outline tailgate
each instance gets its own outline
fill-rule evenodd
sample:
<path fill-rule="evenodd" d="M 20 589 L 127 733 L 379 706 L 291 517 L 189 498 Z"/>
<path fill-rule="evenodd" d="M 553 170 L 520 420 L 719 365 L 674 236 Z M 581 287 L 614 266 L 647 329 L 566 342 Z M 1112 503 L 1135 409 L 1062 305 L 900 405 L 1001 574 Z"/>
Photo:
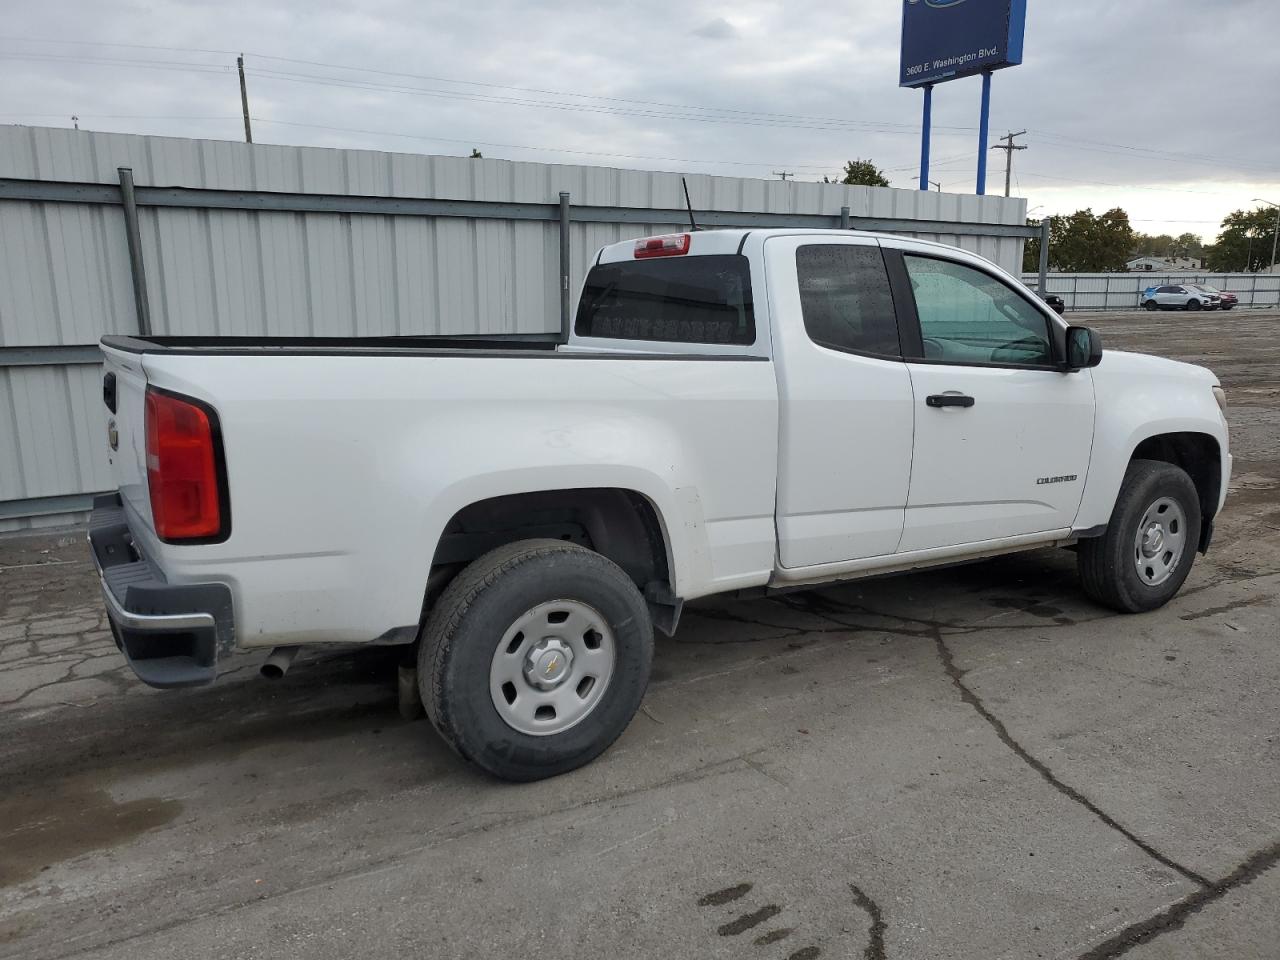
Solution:
<path fill-rule="evenodd" d="M 148 491 L 145 446 L 145 394 L 147 383 L 141 355 L 117 350 L 104 345 L 101 349 L 105 357 L 103 377 L 103 398 L 106 409 L 108 456 L 112 477 L 124 503 L 127 513 L 143 523 L 149 530 L 153 530 L 151 510 Z"/>

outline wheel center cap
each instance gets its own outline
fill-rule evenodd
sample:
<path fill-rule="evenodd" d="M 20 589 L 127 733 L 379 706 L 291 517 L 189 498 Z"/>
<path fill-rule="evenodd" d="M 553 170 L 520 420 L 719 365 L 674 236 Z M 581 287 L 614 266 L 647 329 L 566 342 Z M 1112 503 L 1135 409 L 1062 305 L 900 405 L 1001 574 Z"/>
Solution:
<path fill-rule="evenodd" d="M 1162 551 L 1164 546 L 1164 532 L 1161 526 L 1153 523 L 1146 531 L 1143 538 L 1142 549 L 1145 556 L 1153 557 Z"/>
<path fill-rule="evenodd" d="M 550 690 L 560 685 L 569 675 L 573 659 L 573 652 L 561 639 L 549 637 L 541 640 L 530 649 L 526 657 L 523 672 L 528 682 L 539 689 Z"/>

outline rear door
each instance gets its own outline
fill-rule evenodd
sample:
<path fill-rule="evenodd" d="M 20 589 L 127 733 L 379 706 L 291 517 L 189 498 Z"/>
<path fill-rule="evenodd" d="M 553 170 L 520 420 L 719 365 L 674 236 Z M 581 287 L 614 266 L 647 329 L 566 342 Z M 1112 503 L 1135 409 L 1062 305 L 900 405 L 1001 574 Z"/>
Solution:
<path fill-rule="evenodd" d="M 881 249 L 872 237 L 773 236 L 764 243 L 780 400 L 779 466 L 776 511 L 781 566 L 792 568 L 893 554 L 902 534 L 910 472 L 915 409 L 910 376 L 903 361 L 892 293 Z"/>
<path fill-rule="evenodd" d="M 1094 414 L 1093 380 L 1089 370 L 1060 373 L 1052 318 L 1042 306 L 980 261 L 960 261 L 932 248 L 891 253 L 891 268 L 905 276 L 910 294 L 898 308 L 903 320 L 916 413 L 910 485 L 900 552 L 932 549 L 1071 528 L 1079 505 L 1091 454 Z"/>

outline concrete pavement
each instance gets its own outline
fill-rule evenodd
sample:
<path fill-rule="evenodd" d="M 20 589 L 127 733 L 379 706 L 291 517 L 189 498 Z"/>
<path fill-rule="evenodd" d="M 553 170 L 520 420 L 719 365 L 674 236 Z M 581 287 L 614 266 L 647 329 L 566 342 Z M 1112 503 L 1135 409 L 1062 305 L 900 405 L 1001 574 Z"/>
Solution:
<path fill-rule="evenodd" d="M 559 779 L 520 787 L 492 782 L 460 763 L 423 722 L 403 723 L 395 711 L 393 652 L 340 650 L 306 654 L 278 684 L 257 679 L 259 656 L 238 658 L 213 688 L 155 692 L 134 681 L 108 638 L 80 534 L 0 542 L 0 958 L 492 956 L 778 958 L 1275 957 L 1280 939 L 1280 655 L 1280 363 L 1274 359 L 1275 314 L 1138 314 L 1093 318 L 1107 342 L 1210 363 L 1230 394 L 1236 474 L 1215 545 L 1172 604 L 1150 615 L 1123 618 L 1091 605 L 1077 589 L 1071 552 L 1044 551 L 946 570 L 746 602 L 711 601 L 690 609 L 676 639 L 659 641 L 654 681 L 632 728 L 597 763 Z"/>

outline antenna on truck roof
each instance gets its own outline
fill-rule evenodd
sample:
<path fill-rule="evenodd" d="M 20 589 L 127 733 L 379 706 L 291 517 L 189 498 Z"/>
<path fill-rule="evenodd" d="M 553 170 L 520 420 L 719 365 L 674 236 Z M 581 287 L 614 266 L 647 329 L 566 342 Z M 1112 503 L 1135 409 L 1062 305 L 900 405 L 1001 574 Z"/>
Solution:
<path fill-rule="evenodd" d="M 691 204 L 689 192 L 686 178 L 682 176 L 682 184 L 686 201 L 686 206 L 688 211 L 691 231 L 696 232 L 700 229 L 695 222 L 694 213 Z"/>

